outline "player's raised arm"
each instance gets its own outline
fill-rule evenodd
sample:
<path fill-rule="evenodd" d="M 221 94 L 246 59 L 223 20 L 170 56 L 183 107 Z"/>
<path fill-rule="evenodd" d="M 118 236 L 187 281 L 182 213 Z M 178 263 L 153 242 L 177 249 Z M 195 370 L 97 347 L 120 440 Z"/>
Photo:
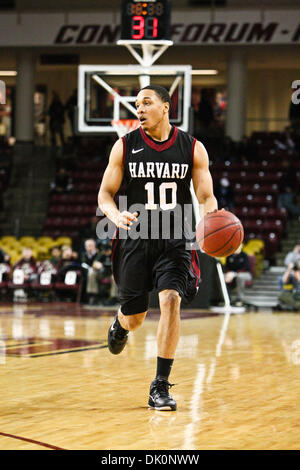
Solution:
<path fill-rule="evenodd" d="M 213 187 L 212 178 L 209 169 L 209 162 L 208 155 L 204 146 L 198 141 L 196 141 L 194 152 L 194 160 L 192 173 L 192 177 L 195 193 L 199 203 L 204 208 L 204 213 L 199 215 L 202 217 L 207 213 L 218 209 L 217 201 L 213 193 Z"/>
<path fill-rule="evenodd" d="M 126 211 L 120 212 L 114 200 L 114 197 L 121 185 L 124 173 L 123 160 L 123 144 L 122 139 L 118 139 L 111 151 L 109 159 L 109 163 L 104 173 L 98 196 L 98 204 L 103 213 L 118 227 L 124 228 L 125 230 L 129 229 L 128 224 L 129 226 L 136 217 L 137 213 L 132 214 Z"/>

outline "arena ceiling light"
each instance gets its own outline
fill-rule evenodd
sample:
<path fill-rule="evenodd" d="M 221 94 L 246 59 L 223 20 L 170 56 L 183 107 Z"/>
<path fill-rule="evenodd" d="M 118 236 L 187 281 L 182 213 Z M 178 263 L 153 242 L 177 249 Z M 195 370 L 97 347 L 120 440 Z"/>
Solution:
<path fill-rule="evenodd" d="M 0 70 L 0 76 L 16 76 L 17 74 L 17 72 L 12 70 Z"/>
<path fill-rule="evenodd" d="M 218 70 L 210 69 L 193 69 L 191 73 L 193 74 L 191 75 L 216 75 L 218 74 Z"/>

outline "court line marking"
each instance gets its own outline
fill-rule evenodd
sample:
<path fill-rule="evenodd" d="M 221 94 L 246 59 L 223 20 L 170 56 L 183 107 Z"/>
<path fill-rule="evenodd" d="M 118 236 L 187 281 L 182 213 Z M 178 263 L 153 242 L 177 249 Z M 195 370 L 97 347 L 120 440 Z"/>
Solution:
<path fill-rule="evenodd" d="M 12 434 L 8 434 L 6 433 L 0 432 L 0 435 L 11 438 L 24 441 L 27 442 L 36 444 L 53 450 L 68 450 L 63 448 L 62 448 L 49 444 L 39 441 Z"/>

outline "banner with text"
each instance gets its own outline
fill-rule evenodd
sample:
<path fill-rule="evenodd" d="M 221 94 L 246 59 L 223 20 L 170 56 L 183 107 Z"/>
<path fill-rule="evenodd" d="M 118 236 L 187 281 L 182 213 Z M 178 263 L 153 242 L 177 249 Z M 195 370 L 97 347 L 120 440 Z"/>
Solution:
<path fill-rule="evenodd" d="M 294 10 L 274 10 L 261 12 L 257 10 L 232 10 L 204 11 L 200 10 L 176 11 L 172 12 L 172 39 L 176 45 L 263 45 L 296 44 L 300 43 L 300 9 Z M 40 46 L 88 46 L 113 45 L 120 37 L 120 14 L 112 12 L 82 13 L 26 13 L 17 15 L 13 13 L 1 13 L 0 18 L 0 46 L 25 46 L 29 47 Z"/>

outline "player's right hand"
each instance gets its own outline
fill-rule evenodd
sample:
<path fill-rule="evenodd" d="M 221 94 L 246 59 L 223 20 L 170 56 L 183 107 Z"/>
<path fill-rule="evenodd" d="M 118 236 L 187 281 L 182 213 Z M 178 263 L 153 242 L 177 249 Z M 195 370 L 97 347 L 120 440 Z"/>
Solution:
<path fill-rule="evenodd" d="M 131 213 L 127 211 L 123 211 L 119 213 L 119 215 L 116 224 L 117 227 L 122 228 L 128 231 L 130 230 L 130 227 L 134 221 L 137 222 L 137 218 L 138 214 L 137 212 Z"/>

